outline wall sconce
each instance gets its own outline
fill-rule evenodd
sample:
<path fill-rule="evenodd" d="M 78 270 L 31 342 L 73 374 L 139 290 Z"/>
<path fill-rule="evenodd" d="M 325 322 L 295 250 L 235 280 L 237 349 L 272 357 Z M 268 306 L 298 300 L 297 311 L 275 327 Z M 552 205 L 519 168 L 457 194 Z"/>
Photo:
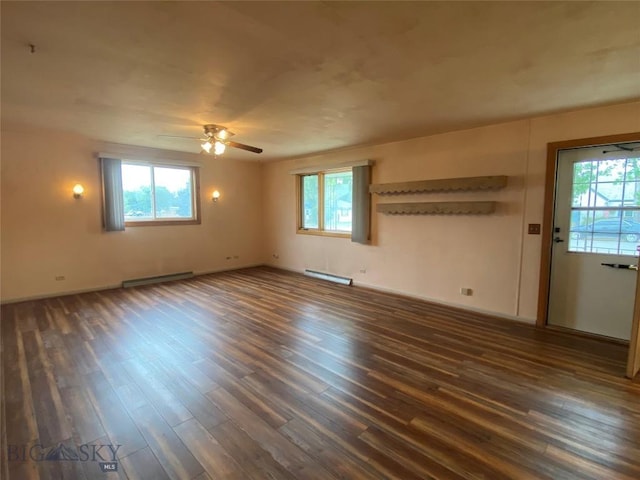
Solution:
<path fill-rule="evenodd" d="M 76 184 L 73 188 L 73 196 L 75 199 L 79 199 L 82 198 L 84 191 L 84 187 L 80 184 Z"/>
<path fill-rule="evenodd" d="M 212 201 L 214 202 L 218 202 L 218 200 L 220 197 L 220 192 L 218 190 L 214 190 L 212 194 Z"/>

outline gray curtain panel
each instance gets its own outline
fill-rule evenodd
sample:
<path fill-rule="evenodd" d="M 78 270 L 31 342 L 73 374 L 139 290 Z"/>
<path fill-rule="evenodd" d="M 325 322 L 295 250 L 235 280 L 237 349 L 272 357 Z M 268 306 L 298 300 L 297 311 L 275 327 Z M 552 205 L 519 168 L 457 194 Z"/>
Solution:
<path fill-rule="evenodd" d="M 124 207 L 121 167 L 121 160 L 112 158 L 100 158 L 101 164 L 103 195 L 103 218 L 105 231 L 125 231 Z"/>
<path fill-rule="evenodd" d="M 352 167 L 353 178 L 352 195 L 352 206 L 353 210 L 352 223 L 352 234 L 351 238 L 352 242 L 364 244 L 368 244 L 370 236 L 370 219 L 371 197 L 369 191 L 369 187 L 371 179 L 371 168 L 369 165 Z"/>

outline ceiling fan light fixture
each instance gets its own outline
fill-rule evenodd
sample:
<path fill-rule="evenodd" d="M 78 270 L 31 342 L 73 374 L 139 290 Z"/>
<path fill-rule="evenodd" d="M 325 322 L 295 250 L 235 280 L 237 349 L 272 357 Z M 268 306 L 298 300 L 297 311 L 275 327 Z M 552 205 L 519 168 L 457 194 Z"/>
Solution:
<path fill-rule="evenodd" d="M 201 148 L 207 153 L 211 153 L 211 149 L 214 145 L 208 140 L 201 144 Z"/>
<path fill-rule="evenodd" d="M 234 134 L 225 127 L 213 124 L 207 124 L 203 126 L 204 133 L 204 137 L 188 137 L 172 135 L 157 135 L 163 137 L 186 138 L 199 140 L 202 151 L 208 154 L 221 155 L 225 152 L 227 146 L 234 148 L 243 150 L 258 154 L 264 151 L 260 148 L 232 141 L 230 139 Z"/>
<path fill-rule="evenodd" d="M 219 141 L 216 141 L 214 144 L 214 154 L 217 155 L 221 155 L 225 152 L 226 148 L 226 146 L 223 142 Z"/>

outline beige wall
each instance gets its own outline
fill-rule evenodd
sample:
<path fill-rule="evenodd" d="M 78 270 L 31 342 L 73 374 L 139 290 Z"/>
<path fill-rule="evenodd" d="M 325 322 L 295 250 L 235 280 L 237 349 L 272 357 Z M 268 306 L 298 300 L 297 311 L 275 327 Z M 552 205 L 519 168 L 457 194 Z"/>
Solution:
<path fill-rule="evenodd" d="M 355 283 L 531 321 L 536 315 L 540 263 L 541 237 L 526 234 L 527 223 L 542 223 L 546 146 L 548 142 L 636 131 L 640 131 L 640 103 L 630 103 L 525 120 L 369 147 L 357 148 L 323 155 L 268 164 L 263 168 L 263 199 L 266 230 L 265 257 L 270 264 L 299 271 L 310 268 L 353 277 Z M 353 244 L 346 239 L 295 234 L 295 177 L 288 171 L 307 165 L 330 165 L 360 159 L 374 159 L 373 182 L 380 183 L 424 179 L 488 175 L 509 175 L 508 188 L 498 192 L 486 192 L 415 195 L 393 198 L 388 201 L 496 200 L 500 203 L 497 212 L 490 216 L 389 216 L 373 213 L 373 242 L 371 246 Z M 475 293 L 470 297 L 460 296 L 460 287 L 471 287 Z M 374 196 L 374 208 L 380 197 Z"/>
<path fill-rule="evenodd" d="M 37 138 L 29 128 L 3 124 L 1 154 L 1 297 L 4 301 L 119 285 L 122 280 L 184 271 L 207 272 L 263 263 L 299 271 L 310 268 L 354 277 L 355 283 L 532 321 L 536 314 L 541 237 L 526 235 L 526 224 L 542 222 L 544 174 L 547 142 L 640 130 L 640 102 L 622 105 L 578 111 L 398 142 L 267 164 L 205 158 L 201 170 L 202 226 L 128 228 L 125 232 L 104 233 L 101 228 L 101 210 L 97 151 L 127 152 L 137 156 L 203 162 L 203 156 L 141 148 L 99 144 L 81 136 L 60 132 L 39 130 Z M 391 200 L 423 201 L 488 199 L 500 201 L 497 213 L 490 216 L 386 216 L 373 213 L 373 245 L 356 245 L 345 239 L 295 234 L 295 181 L 289 170 L 308 165 L 325 165 L 367 158 L 376 160 L 372 181 L 379 183 L 420 179 L 503 174 L 509 176 L 509 185 L 503 191 L 406 196 Z M 85 198 L 79 201 L 72 199 L 71 188 L 77 181 L 85 184 Z M 219 204 L 211 204 L 210 194 L 216 188 L 223 194 Z M 459 294 L 460 287 L 472 287 L 474 295 L 466 298 Z M 66 281 L 55 281 L 57 275 L 66 276 Z"/>
<path fill-rule="evenodd" d="M 6 301 L 117 285 L 123 280 L 185 271 L 206 272 L 262 263 L 262 253 L 259 235 L 262 230 L 260 209 L 261 191 L 260 164 L 227 160 L 182 153 L 142 148 L 100 144 L 78 135 L 38 129 L 36 136 L 31 129 L 15 125 L 3 126 L 1 152 L 1 299 Z M 160 158 L 203 163 L 200 171 L 202 224 L 189 226 L 131 227 L 122 232 L 103 232 L 101 226 L 101 197 L 98 162 L 95 155 L 97 151 L 125 152 L 149 158 Z M 73 199 L 71 189 L 77 181 L 85 185 L 85 197 L 80 200 Z M 211 192 L 218 188 L 222 196 L 217 204 L 211 203 Z M 63 282 L 54 280 L 59 275 L 67 277 Z"/>

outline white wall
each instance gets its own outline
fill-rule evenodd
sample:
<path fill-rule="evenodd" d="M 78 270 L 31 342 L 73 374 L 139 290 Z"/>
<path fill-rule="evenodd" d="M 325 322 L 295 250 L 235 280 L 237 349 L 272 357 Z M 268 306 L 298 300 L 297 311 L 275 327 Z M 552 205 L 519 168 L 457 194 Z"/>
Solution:
<path fill-rule="evenodd" d="M 547 142 L 640 131 L 640 103 L 637 102 L 530 119 L 375 146 L 357 148 L 321 155 L 266 164 L 263 170 L 263 199 L 266 230 L 265 259 L 272 265 L 299 271 L 310 268 L 353 277 L 356 284 L 370 286 L 530 321 L 536 318 L 541 245 L 541 236 L 526 234 L 527 223 L 542 223 Z M 372 227 L 373 241 L 371 246 L 353 244 L 347 239 L 296 234 L 295 179 L 288 171 L 307 165 L 326 165 L 371 158 L 377 162 L 373 172 L 373 183 L 486 175 L 509 175 L 508 188 L 497 192 L 477 192 L 402 196 L 389 199 L 375 195 Z M 497 212 L 489 216 L 387 216 L 375 213 L 375 201 L 497 200 L 499 204 Z M 473 297 L 464 297 L 458 292 L 462 286 L 474 289 Z"/>
<path fill-rule="evenodd" d="M 3 125 L 1 152 L 1 299 L 5 301 L 120 285 L 121 280 L 187 271 L 207 272 L 263 263 L 259 235 L 262 230 L 260 165 L 252 162 L 240 162 L 191 154 L 143 148 L 100 144 L 78 135 L 38 129 L 36 136 L 31 128 L 17 125 Z M 201 225 L 142 227 L 129 227 L 123 232 L 103 232 L 101 222 L 101 197 L 99 169 L 96 151 L 125 152 L 146 157 L 200 162 Z M 85 186 L 84 199 L 74 200 L 71 186 L 79 182 Z M 211 203 L 211 192 L 217 188 L 222 195 L 218 203 Z M 56 281 L 55 276 L 65 276 L 66 280 Z"/>

